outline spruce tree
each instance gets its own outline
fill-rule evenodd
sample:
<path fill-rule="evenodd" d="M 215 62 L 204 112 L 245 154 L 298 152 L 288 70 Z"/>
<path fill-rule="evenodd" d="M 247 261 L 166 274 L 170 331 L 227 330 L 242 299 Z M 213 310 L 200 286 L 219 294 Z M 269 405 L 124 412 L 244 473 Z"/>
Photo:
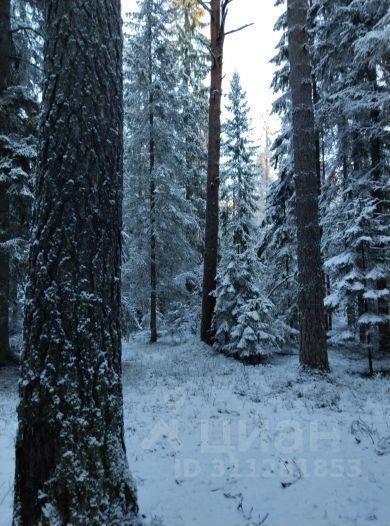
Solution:
<path fill-rule="evenodd" d="M 205 82 L 209 68 L 209 60 L 208 41 L 202 32 L 205 26 L 204 17 L 204 9 L 200 7 L 197 0 L 177 0 L 177 7 L 174 12 L 175 18 L 174 32 L 179 56 L 179 92 L 182 103 L 183 124 L 185 129 L 185 173 L 186 197 L 191 203 L 201 230 L 204 230 L 205 212 L 205 200 L 207 153 L 207 134 L 208 100 Z M 197 231 L 197 237 L 194 241 L 200 253 L 203 251 L 202 238 Z"/>
<path fill-rule="evenodd" d="M 135 489 L 128 469 L 124 441 L 122 401 L 120 300 L 122 165 L 122 42 L 120 0 L 91 0 L 87 8 L 79 2 L 44 1 L 45 71 L 33 231 L 29 268 L 29 281 L 25 325 L 25 342 L 20 386 L 19 425 L 16 442 L 14 526 L 29 526 L 64 524 L 96 524 L 134 526 L 137 509 Z"/>
<path fill-rule="evenodd" d="M 273 323 L 273 305 L 263 292 L 261 269 L 255 250 L 255 218 L 258 197 L 256 193 L 258 170 L 256 164 L 256 150 L 251 142 L 250 136 L 251 132 L 248 106 L 245 93 L 241 88 L 239 76 L 236 72 L 232 80 L 228 108 L 230 116 L 224 128 L 226 138 L 223 145 L 223 153 L 226 160 L 223 166 L 223 203 L 225 227 L 222 232 L 222 255 L 217 276 L 216 303 L 214 322 L 215 334 L 214 349 L 251 362 L 258 360 L 263 351 L 276 344 L 278 340 Z"/>
<path fill-rule="evenodd" d="M 277 179 L 271 184 L 267 197 L 265 216 L 259 233 L 260 239 L 257 252 L 262 263 L 267 269 L 267 288 L 276 307 L 276 313 L 281 326 L 284 339 L 295 341 L 298 333 L 298 311 L 297 298 L 298 294 L 297 267 L 296 225 L 295 212 L 295 191 L 293 173 L 291 117 L 291 102 L 288 91 L 289 87 L 289 74 L 287 24 L 287 14 L 285 10 L 278 19 L 275 25 L 275 31 L 281 31 L 282 35 L 277 46 L 277 53 L 271 62 L 276 66 L 271 86 L 277 95 L 272 110 L 280 119 L 280 130 L 272 146 L 272 165 Z M 279 0 L 275 4 L 281 4 Z"/>
<path fill-rule="evenodd" d="M 386 26 L 388 22 L 388 10 L 383 2 L 359 0 L 331 0 L 314 3 L 316 37 L 313 52 L 316 65 L 316 74 L 320 81 L 321 100 L 318 106 L 318 115 L 322 126 L 326 131 L 326 153 L 328 169 L 331 174 L 325 185 L 326 191 L 323 201 L 324 217 L 323 222 L 326 266 L 329 270 L 331 290 L 327 300 L 328 306 L 347 318 L 347 329 L 335 337 L 344 339 L 358 339 L 372 349 L 388 349 L 390 339 L 389 326 L 389 271 L 386 245 L 389 234 L 389 206 L 388 183 L 389 136 L 387 128 L 389 99 L 388 76 L 384 73 L 388 69 Z"/>
<path fill-rule="evenodd" d="M 28 241 L 33 193 L 33 168 L 36 156 L 37 94 L 40 78 L 39 72 L 41 41 L 39 34 L 39 17 L 36 9 L 26 3 L 17 1 L 11 3 L 2 1 L 0 5 L 0 59 L 1 65 L 0 80 L 0 364 L 4 364 L 14 358 L 10 348 L 10 337 L 14 331 L 20 332 L 23 307 L 22 302 L 27 262 Z M 29 38 L 28 32 L 34 34 L 35 38 Z"/>
<path fill-rule="evenodd" d="M 194 266 L 194 250 L 191 244 L 197 224 L 192 201 L 186 198 L 186 165 L 185 146 L 190 123 L 186 124 L 180 92 L 180 65 L 173 28 L 175 10 L 170 0 L 143 0 L 129 22 L 126 46 L 125 79 L 126 145 L 125 184 L 129 189 L 125 201 L 126 267 L 132 270 L 124 276 L 129 290 L 134 290 L 138 300 L 135 309 L 140 311 L 140 317 L 149 310 L 150 338 L 153 343 L 157 340 L 157 318 L 167 313 L 171 300 L 174 277 Z M 149 294 L 150 302 L 144 302 Z"/>

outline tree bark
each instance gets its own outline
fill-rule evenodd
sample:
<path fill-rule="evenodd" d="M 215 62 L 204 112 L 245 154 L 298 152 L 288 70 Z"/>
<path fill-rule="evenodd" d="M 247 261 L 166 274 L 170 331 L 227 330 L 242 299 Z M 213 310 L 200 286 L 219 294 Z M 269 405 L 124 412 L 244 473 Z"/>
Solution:
<path fill-rule="evenodd" d="M 216 281 L 218 250 L 219 213 L 220 158 L 221 114 L 222 83 L 223 65 L 224 25 L 221 15 L 221 0 L 211 0 L 211 53 L 212 57 L 209 114 L 208 172 L 207 181 L 206 216 L 203 285 L 201 332 L 201 339 L 208 344 L 212 344 L 214 339 L 212 324 L 215 306 L 215 298 L 213 294 L 216 287 Z"/>
<path fill-rule="evenodd" d="M 8 360 L 10 355 L 9 338 L 9 291 L 10 267 L 9 254 L 7 250 L 1 245 L 9 240 L 9 206 L 8 185 L 7 180 L 1 180 L 0 185 L 0 365 L 4 365 Z M 11 11 L 10 0 L 0 0 L 0 97 L 2 97 L 7 86 L 9 74 L 10 34 L 10 17 Z M 6 130 L 0 130 L 0 133 L 6 133 Z M 0 155 L 4 154 L 0 150 Z"/>
<path fill-rule="evenodd" d="M 32 245 L 30 254 L 25 327 L 25 341 L 20 388 L 19 423 L 16 444 L 14 526 L 39 526 L 75 524 L 82 526 L 113 525 L 133 526 L 136 522 L 137 502 L 125 454 L 122 404 L 120 298 L 122 172 L 123 168 L 122 36 L 119 0 L 44 0 L 45 33 L 45 71 Z"/>
<path fill-rule="evenodd" d="M 157 329 L 157 272 L 156 249 L 156 188 L 154 176 L 155 154 L 155 146 L 153 134 L 154 122 L 154 118 L 152 106 L 153 104 L 153 97 L 151 93 L 150 100 L 150 104 L 149 123 L 150 127 L 149 150 L 150 189 L 150 283 L 151 287 L 150 298 L 150 339 L 151 343 L 156 343 L 158 338 Z"/>
<path fill-rule="evenodd" d="M 149 99 L 149 226 L 150 230 L 149 235 L 150 259 L 150 343 L 156 343 L 158 338 L 157 329 L 157 275 L 156 232 L 156 184 L 154 171 L 155 167 L 155 154 L 154 105 L 153 82 L 152 63 L 153 59 L 152 52 L 152 41 L 153 39 L 151 14 L 152 16 L 152 6 L 149 2 L 148 9 L 148 63 Z"/>
<path fill-rule="evenodd" d="M 295 173 L 299 284 L 300 334 L 300 362 L 302 366 L 327 370 L 329 368 L 327 350 L 324 303 L 324 279 L 321 260 L 318 200 L 318 182 L 316 166 L 316 151 L 312 75 L 309 53 L 308 36 L 306 31 L 308 10 L 307 0 L 288 0 L 288 46 L 290 65 L 290 83 L 292 100 L 293 148 Z"/>

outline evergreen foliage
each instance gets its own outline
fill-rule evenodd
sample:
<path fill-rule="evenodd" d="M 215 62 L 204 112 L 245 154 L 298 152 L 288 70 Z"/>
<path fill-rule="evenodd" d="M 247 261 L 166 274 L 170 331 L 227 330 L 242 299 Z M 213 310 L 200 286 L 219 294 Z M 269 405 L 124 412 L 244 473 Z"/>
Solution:
<path fill-rule="evenodd" d="M 226 123 L 223 150 L 225 160 L 223 174 L 223 219 L 222 254 L 217 278 L 215 320 L 215 349 L 247 361 L 256 361 L 264 351 L 277 344 L 279 340 L 273 321 L 273 304 L 266 296 L 262 280 L 264 278 L 255 249 L 255 227 L 254 220 L 257 206 L 256 183 L 258 172 L 255 161 L 255 150 L 250 138 L 251 131 L 248 106 L 245 94 L 241 87 L 239 76 L 236 72 L 232 80 L 228 106 L 229 118 Z"/>

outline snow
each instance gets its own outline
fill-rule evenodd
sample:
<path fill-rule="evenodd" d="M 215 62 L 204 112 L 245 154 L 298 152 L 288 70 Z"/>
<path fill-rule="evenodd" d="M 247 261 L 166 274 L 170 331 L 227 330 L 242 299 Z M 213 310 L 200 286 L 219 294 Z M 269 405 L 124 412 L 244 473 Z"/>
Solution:
<path fill-rule="evenodd" d="M 125 431 L 129 462 L 138 487 L 140 510 L 147 518 L 160 517 L 164 526 L 337 526 L 390 525 L 390 378 L 378 375 L 371 379 L 361 377 L 367 365 L 360 354 L 340 350 L 329 353 L 333 372 L 325 376 L 299 372 L 297 354 L 274 354 L 264 366 L 246 366 L 214 352 L 193 338 L 176 345 L 166 337 L 154 347 L 146 343 L 146 335 L 124 344 L 124 364 L 123 368 Z M 9 368 L 0 370 L 0 526 L 9 526 L 11 521 L 12 496 L 17 369 Z"/>

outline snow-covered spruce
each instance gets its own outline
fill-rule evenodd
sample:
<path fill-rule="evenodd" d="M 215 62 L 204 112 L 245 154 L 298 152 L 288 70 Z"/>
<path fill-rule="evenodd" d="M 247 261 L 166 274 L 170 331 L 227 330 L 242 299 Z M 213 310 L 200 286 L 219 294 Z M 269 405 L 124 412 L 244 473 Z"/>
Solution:
<path fill-rule="evenodd" d="M 25 31 L 16 31 L 17 27 L 37 27 L 38 23 L 37 10 L 33 7 L 26 9 L 26 3 L 19 0 L 2 0 L 0 7 L 0 196 L 0 366 L 14 359 L 10 343 L 10 334 L 21 331 L 21 320 L 24 307 L 24 296 L 23 292 L 27 263 L 28 241 L 33 195 L 33 166 L 36 155 L 37 110 L 38 106 L 36 101 L 37 77 L 36 73 L 38 69 L 31 66 L 32 60 L 36 66 L 40 63 L 39 49 L 40 45 L 39 39 L 29 39 Z"/>
<path fill-rule="evenodd" d="M 330 277 L 330 288 L 326 304 L 339 316 L 344 316 L 348 322 L 344 330 L 331 333 L 334 340 L 358 340 L 376 350 L 389 350 L 390 341 L 389 292 L 389 261 L 387 247 L 390 239 L 389 210 L 389 148 L 388 113 L 390 94 L 385 74 L 389 19 L 388 6 L 379 0 L 346 2 L 339 0 L 324 2 L 317 0 L 314 4 L 315 37 L 312 53 L 316 67 L 316 76 L 320 79 L 319 90 L 320 99 L 317 105 L 318 123 L 324 136 L 324 168 L 329 174 L 324 185 L 323 206 L 323 242 L 326 269 Z"/>
<path fill-rule="evenodd" d="M 263 353 L 281 342 L 275 323 L 274 306 L 265 294 L 258 283 L 259 277 L 259 261 L 252 247 L 240 253 L 233 249 L 227 249 L 222 257 L 218 274 L 218 283 L 216 291 L 216 305 L 214 321 L 216 331 L 214 347 L 217 350 L 249 362 L 260 361 Z"/>
<path fill-rule="evenodd" d="M 137 510 L 136 491 L 129 470 L 125 451 L 122 402 L 120 298 L 122 167 L 123 144 L 122 63 L 121 9 L 119 0 L 92 0 L 88 3 L 52 0 L 44 2 L 45 29 L 45 82 L 42 104 L 42 122 L 39 151 L 28 291 L 25 325 L 25 343 L 20 385 L 19 426 L 16 443 L 14 526 L 55 526 L 69 524 L 84 526 L 135 526 Z"/>
<path fill-rule="evenodd" d="M 124 218 L 126 242 L 125 251 L 124 289 L 132 304 L 130 308 L 139 312 L 139 317 L 149 319 L 152 340 L 157 340 L 157 318 L 166 314 L 175 299 L 172 294 L 174 278 L 180 274 L 194 269 L 196 258 L 193 240 L 198 227 L 197 216 L 192 200 L 187 198 L 189 181 L 185 177 L 186 163 L 192 162 L 194 151 L 186 149 L 186 139 L 191 133 L 193 119 L 186 121 L 185 116 L 189 110 L 183 111 L 183 103 L 180 96 L 181 84 L 179 74 L 183 71 L 177 50 L 176 36 L 174 32 L 175 8 L 169 0 L 141 0 L 139 4 L 139 9 L 131 15 L 126 26 L 125 81 L 125 187 Z"/>
<path fill-rule="evenodd" d="M 289 85 L 289 68 L 287 46 L 287 15 L 285 10 L 278 19 L 275 25 L 275 31 L 281 31 L 282 35 L 276 49 L 276 54 L 272 61 L 275 66 L 272 87 L 277 97 L 273 104 L 273 113 L 279 117 L 281 125 L 280 130 L 274 140 L 272 147 L 272 163 L 276 177 L 268 191 L 265 216 L 259 232 L 258 256 L 267 269 L 265 276 L 267 287 L 271 296 L 282 331 L 283 338 L 295 344 L 298 334 L 298 312 L 297 253 L 295 215 L 295 194 L 292 154 L 291 103 L 288 91 Z M 276 4 L 282 3 L 278 0 Z"/>
<path fill-rule="evenodd" d="M 241 88 L 239 76 L 236 72 L 232 80 L 228 109 L 230 116 L 225 127 L 226 136 L 223 149 L 225 159 L 222 192 L 222 255 L 217 276 L 216 303 L 214 320 L 215 334 L 214 346 L 216 350 L 229 354 L 246 361 L 256 361 L 263 351 L 277 344 L 278 340 L 272 317 L 273 306 L 261 286 L 260 264 L 254 248 L 254 218 L 256 210 L 256 181 L 258 170 L 255 164 L 255 149 L 250 140 L 251 131 L 248 106 L 245 93 Z"/>

